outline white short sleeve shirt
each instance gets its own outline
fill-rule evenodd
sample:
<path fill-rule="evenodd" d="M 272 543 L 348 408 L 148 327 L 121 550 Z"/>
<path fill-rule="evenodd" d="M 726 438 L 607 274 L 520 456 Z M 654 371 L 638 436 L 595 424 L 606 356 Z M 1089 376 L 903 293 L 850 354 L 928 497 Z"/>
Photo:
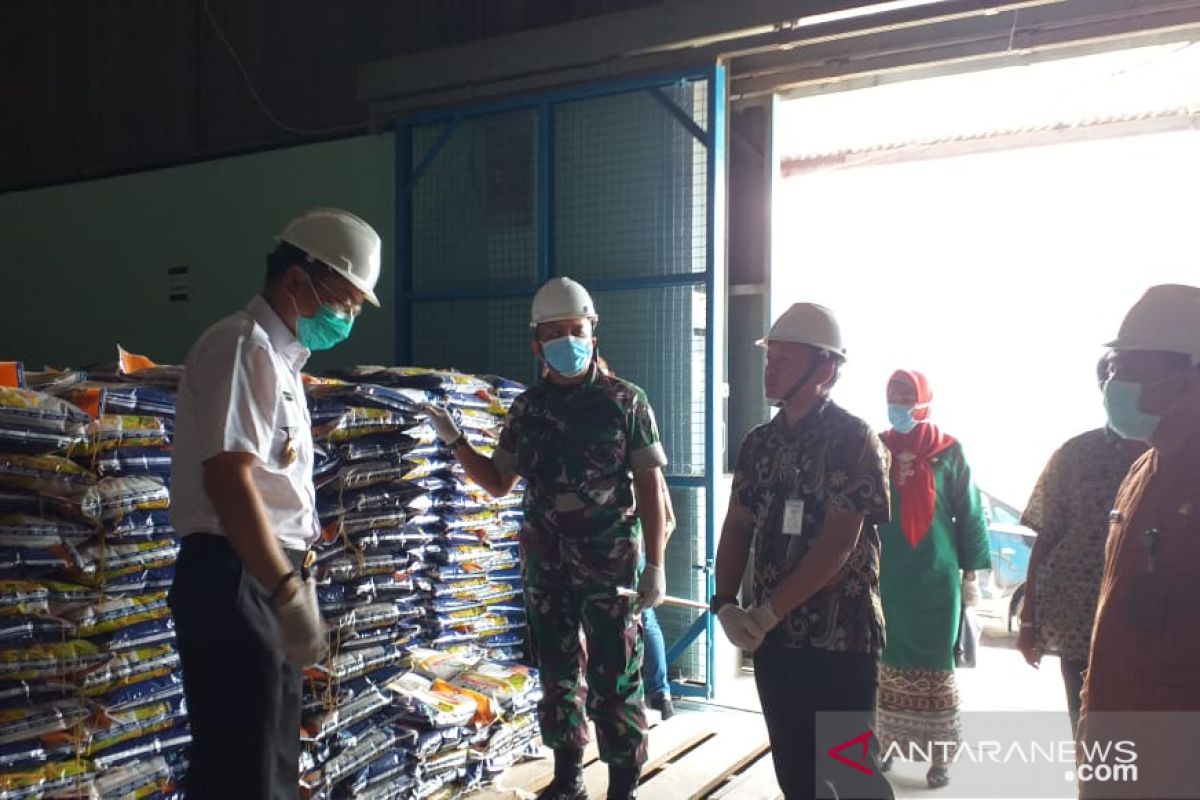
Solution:
<path fill-rule="evenodd" d="M 202 532 L 224 535 L 217 513 L 203 487 L 203 464 L 221 452 L 246 452 L 257 457 L 251 475 L 262 499 L 268 520 L 284 549 L 304 550 L 317 538 L 319 531 L 312 474 L 313 446 L 310 421 L 300 372 L 310 355 L 262 296 L 257 295 L 245 308 L 216 323 L 201 335 L 189 354 L 178 394 L 172 473 L 172 522 L 179 535 Z"/>

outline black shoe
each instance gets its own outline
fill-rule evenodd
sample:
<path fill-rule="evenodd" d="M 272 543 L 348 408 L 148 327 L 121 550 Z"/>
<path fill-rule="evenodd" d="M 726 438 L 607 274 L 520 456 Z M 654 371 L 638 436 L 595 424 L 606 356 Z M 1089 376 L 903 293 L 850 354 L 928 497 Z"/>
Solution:
<path fill-rule="evenodd" d="M 565 748 L 554 751 L 555 767 L 555 776 L 551 784 L 538 795 L 539 800 L 588 800 L 588 793 L 583 780 L 582 769 L 583 750 L 579 748 Z"/>
<path fill-rule="evenodd" d="M 660 712 L 661 718 L 664 722 L 669 719 L 674 715 L 675 711 L 671 697 L 668 691 L 655 696 L 651 699 L 649 704 L 651 708 Z"/>
<path fill-rule="evenodd" d="M 948 769 L 943 766 L 932 766 L 927 773 L 927 783 L 930 788 L 934 789 L 941 788 L 949 784 L 950 780 Z"/>
<path fill-rule="evenodd" d="M 638 783 L 640 776 L 640 766 L 624 766 L 620 767 L 609 765 L 609 785 L 606 796 L 607 800 L 636 800 Z"/>

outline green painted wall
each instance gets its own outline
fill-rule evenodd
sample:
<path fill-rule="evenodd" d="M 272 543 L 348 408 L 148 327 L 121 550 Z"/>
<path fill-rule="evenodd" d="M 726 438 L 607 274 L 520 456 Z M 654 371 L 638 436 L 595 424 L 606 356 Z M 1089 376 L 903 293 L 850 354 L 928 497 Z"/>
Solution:
<path fill-rule="evenodd" d="M 393 237 L 394 201 L 394 145 L 392 136 L 364 136 L 77 184 L 0 195 L 0 237 L 4 261 L 0 271 L 0 360 L 22 360 L 30 370 L 46 365 L 71 366 L 114 360 L 117 343 L 162 363 L 182 363 L 192 342 L 210 323 L 244 304 L 261 286 L 265 255 L 274 245 L 274 236 L 293 215 L 313 205 L 339 205 L 363 217 L 379 231 L 384 240 L 383 273 L 377 293 L 385 307 L 365 310 L 349 343 L 314 358 L 313 367 L 359 363 L 392 364 L 395 322 Z M 189 300 L 169 303 L 167 269 L 174 266 L 188 266 Z"/>

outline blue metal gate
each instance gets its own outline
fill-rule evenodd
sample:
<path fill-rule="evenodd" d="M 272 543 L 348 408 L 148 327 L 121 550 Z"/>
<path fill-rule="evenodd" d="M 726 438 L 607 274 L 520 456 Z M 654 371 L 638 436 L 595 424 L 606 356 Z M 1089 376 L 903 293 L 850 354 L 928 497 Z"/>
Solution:
<path fill-rule="evenodd" d="M 588 87 L 406 117 L 396 121 L 398 314 L 396 352 L 398 362 L 501 375 L 532 383 L 536 378 L 527 323 L 531 295 L 550 276 L 569 276 L 582 282 L 594 296 L 601 321 L 597 329 L 600 351 L 616 372 L 643 387 L 657 413 L 670 464 L 666 471 L 679 525 L 666 554 L 669 593 L 703 601 L 710 595 L 715 551 L 715 480 L 721 431 L 719 387 L 724 385 L 723 285 L 724 75 L 720 67 Z M 713 624 L 709 615 L 663 607 L 659 615 L 668 643 L 674 689 L 684 695 L 713 696 Z"/>

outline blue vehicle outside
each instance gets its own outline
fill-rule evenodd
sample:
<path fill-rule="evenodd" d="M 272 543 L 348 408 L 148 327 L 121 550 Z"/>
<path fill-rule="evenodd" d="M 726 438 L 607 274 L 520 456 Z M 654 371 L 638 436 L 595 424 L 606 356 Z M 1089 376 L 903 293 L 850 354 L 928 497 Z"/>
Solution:
<path fill-rule="evenodd" d="M 1019 617 L 1024 596 L 1024 590 L 1031 552 L 1036 535 L 1034 531 L 1020 524 L 1020 511 L 989 494 L 981 491 L 985 512 L 988 522 L 988 534 L 992 568 L 989 575 L 981 575 L 981 593 L 983 598 L 992 609 L 1004 616 L 1008 631 L 1012 631 L 1014 627 L 1013 621 Z"/>

